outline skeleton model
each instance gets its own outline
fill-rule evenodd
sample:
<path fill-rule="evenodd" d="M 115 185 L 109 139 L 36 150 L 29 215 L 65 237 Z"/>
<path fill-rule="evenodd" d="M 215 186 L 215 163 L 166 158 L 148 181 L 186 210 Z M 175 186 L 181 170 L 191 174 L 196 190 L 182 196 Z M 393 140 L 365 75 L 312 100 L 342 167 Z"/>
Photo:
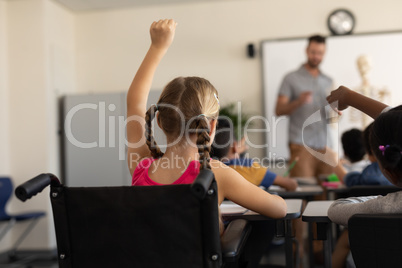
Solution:
<path fill-rule="evenodd" d="M 367 55 L 362 55 L 357 58 L 357 65 L 362 81 L 361 85 L 355 89 L 355 91 L 368 97 L 376 99 L 381 102 L 386 102 L 386 98 L 390 95 L 389 91 L 385 87 L 379 88 L 371 85 L 369 80 L 368 75 L 372 68 L 372 63 L 371 58 Z M 371 118 L 355 109 L 350 109 L 350 118 L 352 122 L 357 122 L 361 123 L 361 128 L 363 129 L 367 127 L 367 126 L 372 120 Z"/>

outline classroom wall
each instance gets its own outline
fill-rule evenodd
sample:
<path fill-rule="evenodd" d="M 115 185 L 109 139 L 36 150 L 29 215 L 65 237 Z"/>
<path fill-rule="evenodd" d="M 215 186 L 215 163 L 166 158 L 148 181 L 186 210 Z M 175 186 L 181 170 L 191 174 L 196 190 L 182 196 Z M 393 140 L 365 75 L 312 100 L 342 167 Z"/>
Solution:
<path fill-rule="evenodd" d="M 0 0 L 0 60 L 0 81 L 0 124 L 1 128 L 0 135 L 0 176 L 6 176 L 10 174 L 8 154 L 9 153 L 8 142 L 8 127 L 6 127 L 8 124 L 8 102 L 7 79 L 7 46 L 6 42 L 7 30 L 7 14 L 6 12 L 7 4 L 4 0 Z M 10 238 L 5 236 L 5 240 L 0 243 L 0 252 L 3 250 L 4 246 L 10 242 Z"/>
<path fill-rule="evenodd" d="M 258 47 L 261 40 L 276 38 L 305 36 L 315 33 L 327 34 L 326 17 L 334 8 L 345 7 L 353 11 L 357 19 L 356 33 L 398 30 L 402 30 L 402 2 L 398 0 L 349 1 L 343 0 L 286 0 L 282 1 L 266 0 L 240 0 L 185 4 L 180 4 L 86 12 L 73 12 L 50 0 L 0 0 L 0 93 L 0 122 L 2 129 L 0 136 L 0 173 L 10 174 L 16 185 L 42 172 L 53 172 L 59 176 L 56 109 L 58 96 L 68 93 L 96 93 L 126 90 L 150 43 L 148 29 L 152 21 L 159 18 L 175 18 L 179 23 L 175 41 L 157 72 L 153 88 L 160 89 L 170 80 L 179 75 L 196 75 L 208 78 L 218 89 L 223 104 L 240 100 L 246 113 L 262 115 L 262 101 L 261 64 L 258 53 L 256 58 L 250 60 L 246 55 L 246 45 L 252 41 Z M 50 215 L 38 225 L 24 244 L 23 248 L 51 248 L 55 246 L 51 213 L 47 191 L 24 204 L 14 198 L 9 207 L 10 213 L 33 209 L 45 210 Z M 21 229 L 16 228 L 0 247 L 0 251 L 7 248 Z M 248 133 L 252 143 L 263 143 L 263 133 Z M 263 156 L 263 150 L 250 149 L 252 156 Z"/>
<path fill-rule="evenodd" d="M 7 2 L 1 0 L 0 3 L 0 58 L 2 59 L 0 62 L 0 125 L 3 126 L 8 125 L 8 98 L 7 83 L 8 79 L 7 74 L 7 46 L 6 42 L 7 30 L 7 15 L 6 10 L 7 6 Z M 7 175 L 9 174 L 9 162 L 7 157 L 8 153 L 8 131 L 0 131 L 0 148 L 2 148 L 0 151 L 0 159 L 5 160 L 0 162 L 0 176 Z"/>
<path fill-rule="evenodd" d="M 77 14 L 77 64 L 78 70 L 77 85 L 78 91 L 84 93 L 93 92 L 126 91 L 150 43 L 148 30 L 152 21 L 161 18 L 175 18 L 178 22 L 175 40 L 170 50 L 162 62 L 156 74 L 153 89 L 161 89 L 168 81 L 177 76 L 195 75 L 204 77 L 210 80 L 218 90 L 223 104 L 241 100 L 243 109 L 247 114 L 262 115 L 262 84 L 260 55 L 253 59 L 246 57 L 246 44 L 253 43 L 259 48 L 259 42 L 265 39 L 307 36 L 314 33 L 329 34 L 326 25 L 326 17 L 336 8 L 345 7 L 354 12 L 357 20 L 356 33 L 361 32 L 386 31 L 402 29 L 402 19 L 399 13 L 402 7 L 402 2 L 394 0 L 374 1 L 357 0 L 353 1 L 291 0 L 282 1 L 264 0 L 249 0 L 247 1 L 222 1 L 202 3 L 152 6 L 137 9 L 133 8 L 88 12 Z M 251 143 L 260 145 L 264 144 L 263 134 L 258 132 L 248 133 Z M 265 150 L 250 148 L 251 156 L 263 157 Z M 262 121 L 255 121 L 255 127 L 259 127 Z"/>
<path fill-rule="evenodd" d="M 15 186 L 41 173 L 50 172 L 59 175 L 59 157 L 57 116 L 58 112 L 57 99 L 60 95 L 73 90 L 75 78 L 75 72 L 74 65 L 70 62 L 75 60 L 74 15 L 68 10 L 52 1 L 44 0 L 18 0 L 6 2 L 7 22 L 7 46 L 8 64 L 7 68 L 8 84 L 7 90 L 8 100 L 8 116 L 9 152 L 6 157 L 10 164 L 9 173 Z M 56 248 L 53 222 L 48 193 L 50 189 L 47 189 L 24 204 L 13 197 L 8 208 L 9 213 L 15 213 L 34 210 L 47 211 L 47 217 L 41 220 L 24 242 L 21 248 L 28 249 L 47 249 Z M 27 225 L 19 223 L 10 234 L 10 240 L 14 241 Z"/>

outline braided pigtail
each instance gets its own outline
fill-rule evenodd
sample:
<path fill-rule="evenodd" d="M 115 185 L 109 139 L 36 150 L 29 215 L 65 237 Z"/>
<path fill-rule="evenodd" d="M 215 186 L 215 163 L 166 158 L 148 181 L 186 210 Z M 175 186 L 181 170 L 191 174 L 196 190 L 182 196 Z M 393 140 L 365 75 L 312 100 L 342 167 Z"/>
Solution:
<path fill-rule="evenodd" d="M 205 169 L 211 169 L 210 162 L 209 164 L 210 158 L 210 152 L 211 148 L 210 143 L 210 139 L 211 139 L 209 135 L 210 132 L 209 127 L 209 123 L 206 117 L 204 116 L 199 116 L 196 129 L 197 137 L 196 145 L 197 145 L 198 150 L 199 154 L 200 170 Z"/>
<path fill-rule="evenodd" d="M 158 108 L 156 105 L 152 105 L 148 110 L 146 113 L 145 119 L 146 121 L 145 130 L 146 142 L 151 152 L 152 157 L 155 158 L 159 158 L 163 156 L 163 152 L 162 152 L 157 144 L 153 135 L 152 128 L 152 121 L 155 117 Z"/>

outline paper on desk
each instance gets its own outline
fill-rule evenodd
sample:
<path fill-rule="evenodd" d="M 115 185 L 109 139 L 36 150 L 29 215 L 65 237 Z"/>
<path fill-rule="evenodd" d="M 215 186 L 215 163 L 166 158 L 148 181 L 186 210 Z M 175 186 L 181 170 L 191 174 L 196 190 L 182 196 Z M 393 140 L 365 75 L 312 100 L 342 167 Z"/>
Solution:
<path fill-rule="evenodd" d="M 296 179 L 296 181 L 297 181 L 299 185 L 317 185 L 317 179 L 314 177 L 292 177 L 292 179 Z"/>
<path fill-rule="evenodd" d="M 271 185 L 268 189 L 269 191 L 274 192 L 285 192 L 288 191 L 284 188 L 276 185 Z M 301 188 L 298 186 L 295 191 L 300 191 Z"/>
<path fill-rule="evenodd" d="M 280 192 L 286 191 L 286 189 L 282 187 L 275 185 L 271 185 L 268 189 L 268 190 L 273 191 L 282 191 Z"/>
<path fill-rule="evenodd" d="M 232 202 L 222 202 L 222 203 L 220 206 L 220 210 L 222 215 L 227 214 L 232 214 L 230 215 L 237 214 L 243 214 L 249 210 L 239 205 Z"/>

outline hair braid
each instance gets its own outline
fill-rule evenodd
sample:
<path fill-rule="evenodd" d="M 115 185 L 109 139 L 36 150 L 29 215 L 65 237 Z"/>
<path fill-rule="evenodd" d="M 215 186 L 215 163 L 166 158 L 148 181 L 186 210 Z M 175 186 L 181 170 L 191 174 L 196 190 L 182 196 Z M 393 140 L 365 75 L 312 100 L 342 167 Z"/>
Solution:
<path fill-rule="evenodd" d="M 157 109 L 156 105 L 152 105 L 148 110 L 146 113 L 145 119 L 146 121 L 145 130 L 146 142 L 151 152 L 152 157 L 155 158 L 159 158 L 163 156 L 163 152 L 162 152 L 157 144 L 153 135 L 152 128 L 152 121 L 155 117 Z"/>
<path fill-rule="evenodd" d="M 197 128 L 196 126 L 197 139 L 196 143 L 198 150 L 199 154 L 200 170 L 205 169 L 211 169 L 210 162 L 209 164 L 210 158 L 210 153 L 211 147 L 210 145 L 209 126 L 207 118 L 203 116 L 198 119 Z"/>

